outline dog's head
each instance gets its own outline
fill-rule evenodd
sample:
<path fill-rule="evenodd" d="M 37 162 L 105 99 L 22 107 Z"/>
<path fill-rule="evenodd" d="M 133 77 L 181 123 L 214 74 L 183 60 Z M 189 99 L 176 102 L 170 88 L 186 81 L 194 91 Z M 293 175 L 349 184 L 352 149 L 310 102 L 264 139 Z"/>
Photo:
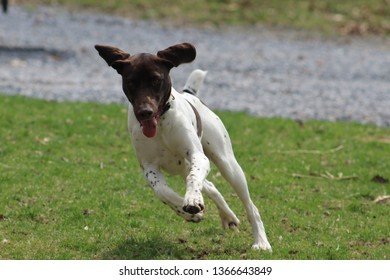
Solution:
<path fill-rule="evenodd" d="M 147 53 L 143 53 L 131 56 L 131 55 L 116 47 L 100 45 L 95 45 L 95 47 L 101 57 L 122 76 L 122 84 L 123 90 L 130 103 L 133 105 L 135 115 L 141 126 L 145 136 L 150 137 L 155 137 L 157 130 L 157 123 L 161 114 L 166 110 L 167 102 L 171 93 L 171 81 L 169 75 L 171 68 L 176 67 L 183 63 L 187 63 L 193 61 L 196 56 L 196 51 L 193 45 L 186 43 L 181 43 L 160 51 L 155 55 Z"/>

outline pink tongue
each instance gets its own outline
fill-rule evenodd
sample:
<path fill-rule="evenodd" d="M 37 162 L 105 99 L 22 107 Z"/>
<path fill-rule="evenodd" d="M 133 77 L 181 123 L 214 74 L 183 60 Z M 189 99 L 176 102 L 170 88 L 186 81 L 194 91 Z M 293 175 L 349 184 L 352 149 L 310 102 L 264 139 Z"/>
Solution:
<path fill-rule="evenodd" d="M 151 138 L 155 136 L 157 131 L 157 119 L 155 118 L 150 119 L 145 121 L 142 121 L 141 124 L 143 132 L 143 133 L 146 137 Z"/>

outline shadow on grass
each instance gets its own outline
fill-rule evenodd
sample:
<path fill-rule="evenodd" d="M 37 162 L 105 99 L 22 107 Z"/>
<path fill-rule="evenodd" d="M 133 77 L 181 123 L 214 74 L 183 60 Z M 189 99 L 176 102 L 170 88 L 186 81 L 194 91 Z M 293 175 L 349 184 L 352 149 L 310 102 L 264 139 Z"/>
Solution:
<path fill-rule="evenodd" d="M 145 237 L 141 239 L 137 238 L 130 238 L 125 241 L 103 255 L 103 259 L 116 259 L 141 260 L 166 259 L 186 259 L 188 256 L 188 248 L 184 245 L 179 242 L 174 242 L 166 240 L 162 237 L 153 236 L 151 237 Z"/>

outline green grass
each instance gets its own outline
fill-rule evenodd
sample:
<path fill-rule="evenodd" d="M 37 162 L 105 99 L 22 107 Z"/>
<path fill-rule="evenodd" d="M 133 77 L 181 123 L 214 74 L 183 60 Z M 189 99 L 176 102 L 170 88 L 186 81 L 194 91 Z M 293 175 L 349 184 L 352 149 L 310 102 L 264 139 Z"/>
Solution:
<path fill-rule="evenodd" d="M 219 188 L 242 222 L 239 233 L 222 230 L 215 206 L 206 198 L 206 219 L 199 224 L 187 223 L 158 201 L 153 192 L 147 187 L 134 156 L 126 126 L 126 108 L 119 105 L 102 105 L 91 103 L 60 103 L 0 95 L 0 259 L 390 259 L 389 238 L 389 204 L 373 202 L 375 198 L 390 193 L 390 184 L 371 180 L 377 175 L 390 179 L 390 129 L 349 123 L 335 123 L 316 121 L 302 123 L 281 119 L 260 119 L 241 113 L 219 113 L 230 132 L 237 157 L 247 175 L 253 200 L 260 210 L 274 253 L 251 251 L 252 235 L 242 205 L 225 182 L 214 169 L 209 177 Z M 183 194 L 184 184 L 176 178 L 168 178 L 171 185 Z M 293 173 L 308 176 L 303 178 L 294 177 Z"/>
<path fill-rule="evenodd" d="M 309 30 L 315 30 L 330 34 L 340 33 L 345 34 L 390 34 L 390 0 L 328 0 L 324 1 L 308 0 L 202 0 L 193 1 L 173 0 L 110 0 L 106 1 L 88 0 L 17 0 L 15 1 L 30 4 L 34 3 L 59 4 L 71 7 L 93 8 L 133 18 L 152 19 L 182 24 L 219 25 L 251 25 L 260 23 L 273 26 L 290 27 Z"/>

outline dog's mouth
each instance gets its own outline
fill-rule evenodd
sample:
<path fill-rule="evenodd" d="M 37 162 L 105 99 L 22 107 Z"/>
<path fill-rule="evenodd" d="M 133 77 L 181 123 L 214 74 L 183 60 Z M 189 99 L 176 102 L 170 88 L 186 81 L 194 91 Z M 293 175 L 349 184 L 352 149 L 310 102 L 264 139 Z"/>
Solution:
<path fill-rule="evenodd" d="M 156 136 L 158 123 L 160 121 L 160 117 L 170 108 L 170 104 L 168 103 L 163 103 L 164 105 L 159 107 L 155 110 L 151 109 L 154 106 L 150 106 L 150 110 L 143 111 L 139 111 L 136 115 L 142 129 L 143 134 L 148 138 L 152 138 Z"/>
<path fill-rule="evenodd" d="M 157 131 L 158 116 L 157 115 L 145 120 L 140 121 L 140 124 L 144 135 L 149 138 L 153 138 L 156 135 Z"/>

